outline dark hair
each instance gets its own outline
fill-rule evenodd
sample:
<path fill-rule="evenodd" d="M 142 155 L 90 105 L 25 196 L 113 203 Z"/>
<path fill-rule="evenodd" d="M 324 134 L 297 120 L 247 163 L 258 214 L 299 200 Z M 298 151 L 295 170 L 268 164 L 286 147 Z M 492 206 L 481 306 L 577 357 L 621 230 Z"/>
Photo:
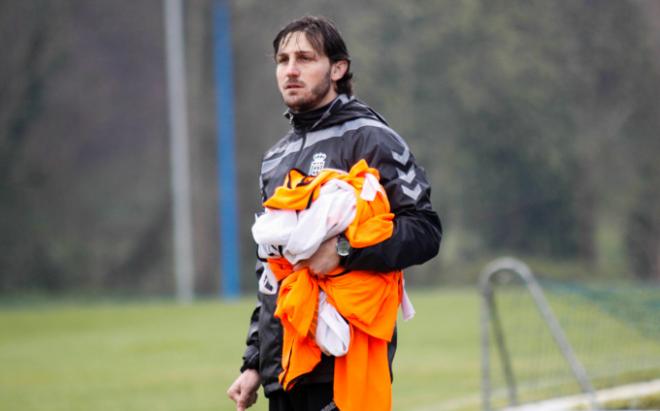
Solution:
<path fill-rule="evenodd" d="M 352 95 L 352 79 L 353 75 L 350 71 L 350 56 L 344 41 L 334 23 L 324 17 L 309 16 L 305 16 L 291 22 L 279 31 L 273 41 L 273 46 L 274 54 L 276 57 L 282 41 L 286 39 L 288 35 L 297 32 L 303 32 L 307 39 L 317 52 L 321 52 L 327 56 L 332 63 L 344 60 L 348 62 L 348 67 L 343 77 L 336 82 L 337 92 L 340 94 Z"/>

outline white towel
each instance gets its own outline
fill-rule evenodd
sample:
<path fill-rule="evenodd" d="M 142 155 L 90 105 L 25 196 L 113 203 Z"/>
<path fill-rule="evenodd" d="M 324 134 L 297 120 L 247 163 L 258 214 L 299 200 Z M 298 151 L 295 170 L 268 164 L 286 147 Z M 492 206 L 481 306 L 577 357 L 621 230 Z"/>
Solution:
<path fill-rule="evenodd" d="M 320 189 L 319 195 L 309 208 L 303 211 L 272 209 L 266 208 L 264 213 L 257 218 L 252 228 L 253 237 L 260 246 L 260 254 L 268 248 L 269 254 L 278 247 L 283 248 L 283 256 L 292 264 L 310 257 L 316 252 L 322 242 L 343 232 L 351 224 L 356 214 L 356 204 L 355 191 L 351 185 L 341 180 L 334 179 L 327 182 Z"/>
<path fill-rule="evenodd" d="M 348 351 L 350 343 L 350 329 L 348 324 L 342 316 L 337 311 L 334 306 L 327 302 L 327 298 L 325 292 L 319 291 L 319 300 L 318 319 L 316 333 L 316 342 L 319 347 L 325 354 L 337 357 L 345 356 Z"/>

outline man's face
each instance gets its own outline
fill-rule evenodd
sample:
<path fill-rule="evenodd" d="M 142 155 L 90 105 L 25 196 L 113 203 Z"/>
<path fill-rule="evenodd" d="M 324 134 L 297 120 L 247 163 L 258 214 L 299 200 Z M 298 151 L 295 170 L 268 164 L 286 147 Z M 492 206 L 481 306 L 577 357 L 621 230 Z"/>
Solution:
<path fill-rule="evenodd" d="M 305 112 L 322 106 L 331 102 L 337 95 L 333 83 L 342 76 L 337 77 L 337 67 L 330 63 L 329 58 L 314 49 L 303 32 L 294 32 L 283 39 L 276 56 L 276 75 L 279 90 L 286 105 L 294 112 Z"/>

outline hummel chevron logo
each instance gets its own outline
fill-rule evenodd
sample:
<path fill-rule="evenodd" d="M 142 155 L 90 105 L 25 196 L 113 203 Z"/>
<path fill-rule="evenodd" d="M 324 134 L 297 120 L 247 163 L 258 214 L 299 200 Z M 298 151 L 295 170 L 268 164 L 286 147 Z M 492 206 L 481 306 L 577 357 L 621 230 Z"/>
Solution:
<path fill-rule="evenodd" d="M 411 169 L 406 173 L 399 169 L 396 170 L 398 175 L 398 178 L 410 184 L 416 176 L 415 170 L 411 166 Z"/>
<path fill-rule="evenodd" d="M 419 196 L 420 195 L 422 190 L 420 185 L 418 183 L 413 190 L 405 186 L 401 186 L 404 194 L 416 201 Z"/>
<path fill-rule="evenodd" d="M 392 155 L 395 160 L 401 164 L 404 165 L 408 162 L 410 155 L 410 153 L 408 149 L 404 148 L 404 152 L 401 154 L 396 153 L 398 152 L 392 151 Z"/>

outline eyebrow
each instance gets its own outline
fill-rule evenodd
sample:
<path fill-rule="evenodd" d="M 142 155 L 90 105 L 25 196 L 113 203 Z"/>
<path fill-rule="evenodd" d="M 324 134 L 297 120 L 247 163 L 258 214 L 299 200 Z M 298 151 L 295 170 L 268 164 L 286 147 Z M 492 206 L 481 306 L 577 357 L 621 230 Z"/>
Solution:
<path fill-rule="evenodd" d="M 287 56 L 290 54 L 299 55 L 318 56 L 317 52 L 313 50 L 295 50 L 290 53 L 286 53 L 281 51 L 277 53 L 276 58 L 283 56 Z"/>

